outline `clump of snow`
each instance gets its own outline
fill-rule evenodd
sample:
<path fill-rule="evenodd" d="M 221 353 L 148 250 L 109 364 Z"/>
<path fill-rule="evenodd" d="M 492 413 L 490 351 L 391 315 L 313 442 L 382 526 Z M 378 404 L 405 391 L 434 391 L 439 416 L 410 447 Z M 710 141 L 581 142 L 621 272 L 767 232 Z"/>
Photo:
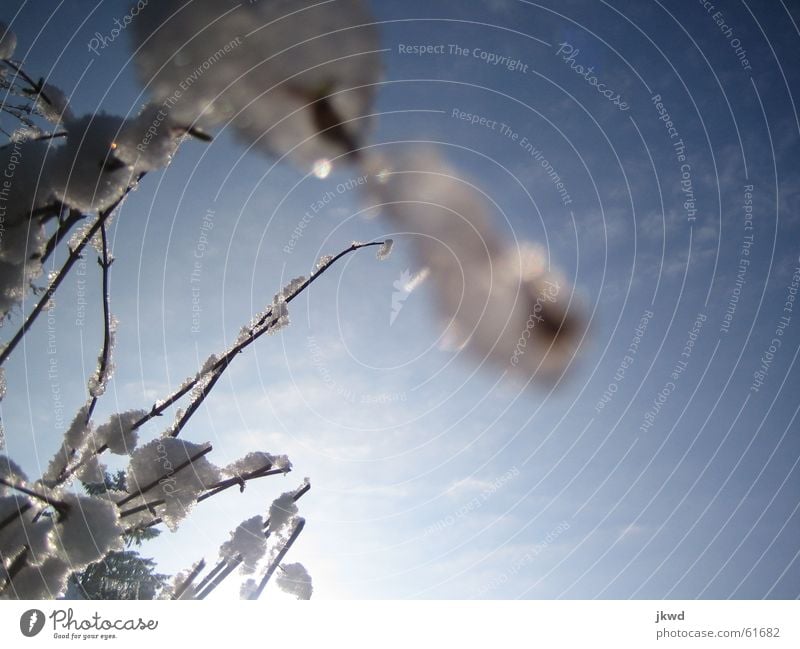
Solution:
<path fill-rule="evenodd" d="M 13 57 L 17 43 L 17 38 L 15 33 L 9 29 L 9 27 L 4 23 L 0 21 L 0 59 L 10 59 Z"/>
<path fill-rule="evenodd" d="M 300 600 L 309 600 L 313 592 L 312 579 L 303 565 L 299 563 L 294 563 L 290 564 L 283 564 L 277 579 L 277 585 L 283 591 L 294 596 Z"/>
<path fill-rule="evenodd" d="M 65 472 L 70 462 L 76 455 L 75 450 L 62 443 L 61 447 L 56 452 L 50 461 L 47 468 L 42 476 L 42 482 L 46 484 L 53 484 L 58 481 L 59 477 Z"/>
<path fill-rule="evenodd" d="M 39 566 L 27 565 L 14 578 L 9 588 L 4 591 L 3 597 L 25 600 L 55 599 L 63 593 L 67 585 L 67 579 L 73 569 L 68 563 L 57 557 L 49 557 Z"/>
<path fill-rule="evenodd" d="M 177 599 L 185 600 L 189 600 L 193 599 L 197 593 L 197 581 L 195 577 L 192 582 L 187 585 L 187 581 L 198 571 L 201 562 L 197 561 L 189 568 L 176 574 L 172 581 L 171 586 L 167 592 L 174 594 L 181 593 Z"/>
<path fill-rule="evenodd" d="M 132 179 L 133 169 L 115 155 L 116 140 L 126 120 L 118 117 L 99 113 L 71 120 L 65 124 L 67 133 L 66 142 L 53 151 L 51 170 L 55 195 L 64 204 L 82 212 L 91 212 L 106 209 L 123 196 Z"/>
<path fill-rule="evenodd" d="M 52 146 L 52 141 L 21 140 L 12 142 L 0 148 L 0 166 L 3 170 L 5 183 L 3 195 L 5 199 L 3 207 L 6 228 L 21 222 L 33 211 L 52 200 L 52 187 L 48 173 L 47 163 L 56 147 Z"/>
<path fill-rule="evenodd" d="M 252 473 L 263 469 L 278 468 L 283 468 L 276 465 L 276 458 L 270 454 L 265 452 L 256 451 L 248 454 L 244 457 L 233 462 L 222 469 L 221 472 L 224 476 L 234 477 L 238 477 Z"/>
<path fill-rule="evenodd" d="M 0 531 L 0 556 L 7 558 L 16 555 L 26 545 L 29 549 L 29 561 L 33 564 L 40 563 L 52 550 L 49 537 L 49 533 L 52 527 L 52 521 L 47 518 L 42 518 L 38 521 L 34 520 L 39 510 L 30 498 L 17 494 L 7 496 L 0 496 L 0 521 L 10 521 Z"/>
<path fill-rule="evenodd" d="M 273 461 L 273 468 L 278 469 L 282 469 L 284 473 L 288 473 L 292 468 L 292 464 L 287 455 L 283 454 L 281 455 L 274 456 Z"/>
<path fill-rule="evenodd" d="M 37 257 L 41 257 L 46 239 L 42 219 L 34 218 L 10 227 L 5 230 L 0 250 L 0 261 L 16 266 L 21 267 L 20 273 L 24 272 L 26 266 L 37 263 Z M 40 268 L 37 272 L 37 278 L 40 273 Z"/>
<path fill-rule="evenodd" d="M 95 433 L 95 442 L 99 445 L 106 445 L 111 453 L 122 455 L 130 454 L 136 448 L 138 441 L 138 433 L 133 428 L 135 423 L 148 413 L 143 410 L 131 410 L 118 414 L 112 415 L 108 422 L 98 427 Z"/>
<path fill-rule="evenodd" d="M 50 83 L 45 83 L 35 97 L 35 109 L 48 121 L 55 125 L 74 119 L 69 105 L 69 101 L 65 93 L 58 87 Z"/>
<path fill-rule="evenodd" d="M 379 249 L 376 256 L 379 261 L 387 260 L 391 254 L 394 242 L 392 239 L 386 239 L 383 244 Z"/>
<path fill-rule="evenodd" d="M 180 467 L 207 447 L 171 437 L 161 437 L 137 449 L 131 456 L 127 474 L 127 482 L 129 490 L 134 493 L 156 483 L 145 495 L 147 501 L 163 499 L 166 503 L 159 507 L 159 513 L 167 526 L 174 532 L 177 528 L 178 524 L 186 517 L 196 502 L 196 498 L 212 485 L 220 481 L 220 470 L 203 456 L 196 459 L 189 465 L 179 470 Z"/>
<path fill-rule="evenodd" d="M 89 451 L 81 462 L 79 467 L 75 472 L 75 477 L 82 482 L 88 484 L 103 484 L 107 468 L 93 451 Z"/>
<path fill-rule="evenodd" d="M 533 375 L 550 379 L 560 376 L 575 355 L 583 329 L 582 319 L 575 304 L 570 305 L 572 292 L 566 281 L 549 271 L 545 252 L 528 245 L 511 245 L 500 236 L 490 217 L 491 211 L 486 197 L 430 148 L 419 148 L 397 156 L 386 181 L 370 186 L 373 203 L 383 205 L 382 210 L 399 230 L 419 235 L 412 239 L 418 259 L 429 271 L 442 321 L 448 324 L 446 335 L 453 349 L 467 351 L 480 360 L 488 360 L 529 377 Z M 376 155 L 365 162 L 368 169 L 387 169 L 387 162 Z"/>
<path fill-rule="evenodd" d="M 163 106 L 147 105 L 137 117 L 126 121 L 115 141 L 115 155 L 123 162 L 133 168 L 136 175 L 168 166 L 177 150 L 185 132 L 177 128 L 171 117 L 168 109 Z"/>
<path fill-rule="evenodd" d="M 67 508 L 66 512 L 61 513 L 52 535 L 52 541 L 58 555 L 75 569 L 79 569 L 101 558 L 111 551 L 123 549 L 122 534 L 124 530 L 118 515 L 118 509 L 112 502 L 100 498 L 70 494 L 65 494 L 60 498 Z"/>
<path fill-rule="evenodd" d="M 245 600 L 249 600 L 256 593 L 258 586 L 255 580 L 251 578 L 243 582 L 240 587 L 240 599 Z"/>
<path fill-rule="evenodd" d="M 263 530 L 264 522 L 262 516 L 254 516 L 240 524 L 231 534 L 231 538 L 220 547 L 220 557 L 225 559 L 232 560 L 238 557 L 241 558 L 242 564 L 241 570 L 245 574 L 252 573 L 266 552 L 267 546 L 266 538 Z"/>
<path fill-rule="evenodd" d="M 89 402 L 79 409 L 64 436 L 64 440 L 60 448 L 50 462 L 43 476 L 44 483 L 52 485 L 58 482 L 63 473 L 74 460 L 78 459 L 79 466 L 74 475 L 81 481 L 89 483 L 102 482 L 104 478 L 105 467 L 95 458 L 96 445 L 92 436 L 92 423 L 87 420 Z"/>
<path fill-rule="evenodd" d="M 79 449 L 83 447 L 87 440 L 88 434 L 91 429 L 91 423 L 87 419 L 89 405 L 86 404 L 79 409 L 64 436 L 64 442 L 68 449 Z"/>
<path fill-rule="evenodd" d="M 4 480 L 15 484 L 27 482 L 27 477 L 19 466 L 6 455 L 0 455 L 0 478 Z M 6 487 L 0 483 L 0 495 L 2 495 Z"/>
<path fill-rule="evenodd" d="M 361 0 L 339 0 L 334 3 L 319 3 L 314 0 L 275 0 L 236 4 L 214 0 L 195 0 L 188 5 L 182 0 L 164 0 L 149 3 L 131 26 L 139 77 L 151 88 L 156 102 L 169 102 L 171 115 L 180 123 L 210 126 L 228 122 L 246 142 L 280 155 L 287 153 L 309 168 L 320 158 L 333 158 L 358 145 L 365 131 L 381 69 L 377 31 Z M 181 87 L 181 96 L 175 97 L 177 87 Z"/>
<path fill-rule="evenodd" d="M 269 514 L 269 534 L 280 532 L 298 513 L 298 508 L 294 499 L 294 492 L 285 492 L 278 498 L 274 500 L 270 507 Z"/>
<path fill-rule="evenodd" d="M 0 318 L 9 313 L 21 300 L 33 281 L 42 275 L 41 259 L 47 239 L 44 228 L 45 212 L 55 212 L 49 208 L 55 201 L 51 179 L 48 171 L 50 142 L 21 141 L 12 143 L 0 148 L 0 167 L 4 170 L 0 207 L 3 230 L 0 240 Z"/>
<path fill-rule="evenodd" d="M 11 134 L 9 138 L 12 143 L 19 143 L 34 139 L 41 137 L 46 134 L 39 127 L 33 124 L 26 124 L 16 128 Z"/>

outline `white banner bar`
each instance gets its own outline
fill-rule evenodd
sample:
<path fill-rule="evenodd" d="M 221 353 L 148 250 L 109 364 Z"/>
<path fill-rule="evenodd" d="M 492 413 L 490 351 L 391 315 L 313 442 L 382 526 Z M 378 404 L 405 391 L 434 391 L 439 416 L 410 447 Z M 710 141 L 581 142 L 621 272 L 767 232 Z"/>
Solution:
<path fill-rule="evenodd" d="M 632 648 L 682 646 L 800 648 L 800 604 L 795 601 L 667 601 L 583 602 L 579 601 L 355 602 L 90 602 L 72 601 L 68 602 L 3 602 L 0 606 L 0 630 L 3 647 L 79 646 L 136 647 L 186 647 L 190 641 L 203 648 L 224 649 L 234 642 L 243 646 L 288 647 L 296 649 L 329 647 L 399 649 L 442 646 L 462 648 L 565 646 Z"/>

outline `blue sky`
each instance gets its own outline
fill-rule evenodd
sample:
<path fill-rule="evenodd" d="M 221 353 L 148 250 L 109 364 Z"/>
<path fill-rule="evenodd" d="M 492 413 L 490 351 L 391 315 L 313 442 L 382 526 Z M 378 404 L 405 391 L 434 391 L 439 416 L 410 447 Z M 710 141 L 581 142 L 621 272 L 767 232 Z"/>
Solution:
<path fill-rule="evenodd" d="M 800 305 L 784 310 L 800 258 L 798 155 L 798 3 L 692 2 L 493 2 L 371 3 L 381 31 L 385 68 L 371 141 L 391 153 L 396 142 L 428 141 L 497 204 L 493 220 L 504 237 L 546 245 L 551 262 L 569 278 L 589 318 L 588 336 L 566 377 L 556 387 L 527 385 L 444 347 L 429 285 L 420 284 L 391 323 L 394 281 L 419 271 L 408 233 L 393 233 L 387 221 L 362 217 L 363 193 L 347 188 L 360 172 L 338 166 L 326 181 L 251 151 L 224 130 L 211 145 L 188 142 L 167 170 L 146 178 L 115 219 L 112 309 L 119 321 L 115 379 L 97 416 L 150 404 L 195 371 L 209 353 L 223 349 L 288 278 L 308 273 L 317 258 L 359 240 L 395 236 L 395 253 L 380 264 L 369 250 L 346 259 L 291 306 L 292 326 L 241 356 L 184 434 L 190 441 L 213 441 L 218 465 L 254 449 L 290 454 L 296 470 L 202 504 L 176 535 L 167 532 L 146 548 L 169 573 L 214 553 L 229 530 L 309 475 L 313 488 L 300 507 L 309 524 L 291 556 L 308 567 L 320 598 L 797 598 L 800 579 L 800 444 L 797 400 Z M 58 379 L 47 378 L 47 319 L 43 318 L 8 365 L 9 392 L 2 406 L 9 451 L 34 475 L 55 449 L 63 428 L 52 403 L 54 381 L 69 411 L 77 409 L 97 353 L 101 323 L 97 266 L 91 258 L 60 291 L 51 324 L 57 339 Z M 86 46 L 96 32 L 108 35 L 126 3 L 102 2 L 88 15 L 67 3 L 7 1 L 0 15 L 17 32 L 26 68 L 73 93 L 74 112 L 133 113 L 146 98 L 135 78 L 125 33 L 95 56 Z M 305 226 L 290 253 L 285 250 L 304 214 L 330 191 L 336 197 Z M 566 202 L 523 137 L 551 164 L 570 196 Z M 774 339 L 781 340 L 761 385 L 754 389 L 754 376 Z M 593 76 L 628 105 L 624 111 L 585 78 Z M 401 53 L 401 45 L 445 46 L 424 56 Z M 454 117 L 455 110 L 486 118 L 494 128 Z M 488 54 L 520 61 L 514 70 L 490 63 Z M 739 297 L 728 329 L 723 325 L 735 288 Z M 81 325 L 78 295 L 85 280 L 87 306 Z M 647 324 L 635 353 L 628 352 L 644 317 Z M 193 286 L 202 311 L 192 331 Z M 196 259 L 202 265 L 199 285 L 190 280 Z M 145 431 L 153 437 L 169 422 L 166 418 Z M 669 114 L 677 136 L 658 117 Z"/>

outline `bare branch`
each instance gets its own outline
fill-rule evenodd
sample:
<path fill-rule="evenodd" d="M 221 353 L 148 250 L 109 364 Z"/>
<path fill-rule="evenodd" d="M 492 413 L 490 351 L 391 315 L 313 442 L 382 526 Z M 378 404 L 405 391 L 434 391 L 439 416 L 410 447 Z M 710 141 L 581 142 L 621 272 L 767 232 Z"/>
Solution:
<path fill-rule="evenodd" d="M 26 544 L 18 555 L 14 559 L 9 567 L 5 572 L 7 577 L 6 582 L 0 590 L 0 594 L 11 586 L 14 578 L 26 565 L 29 553 L 29 548 Z M 4 557 L 0 557 L 1 560 Z"/>
<path fill-rule="evenodd" d="M 269 476 L 285 474 L 287 469 L 271 469 L 269 470 L 260 470 L 244 476 L 236 478 L 232 478 L 215 484 L 208 487 L 204 493 L 197 497 L 195 502 L 199 503 L 234 486 L 239 485 L 242 491 L 246 482 L 251 480 Z M 124 518 L 141 512 L 145 510 L 149 510 L 155 514 L 155 508 L 165 503 L 164 499 L 148 502 L 120 512 L 120 518 Z M 164 521 L 159 517 L 143 525 L 134 526 L 126 530 L 125 533 L 131 533 L 139 529 L 145 529 L 159 524 Z"/>
<path fill-rule="evenodd" d="M 45 248 L 41 261 L 43 265 L 49 258 L 55 250 L 58 245 L 66 236 L 75 224 L 87 216 L 78 210 L 71 210 L 66 218 L 60 221 L 59 226 L 57 230 L 48 241 Z"/>
<path fill-rule="evenodd" d="M 118 507 L 121 507 L 129 502 L 151 490 L 163 480 L 171 476 L 192 465 L 192 463 L 211 452 L 213 446 L 209 445 L 198 452 L 166 474 L 138 489 L 116 503 Z"/>
<path fill-rule="evenodd" d="M 171 596 L 171 599 L 176 600 L 180 599 L 187 589 L 205 567 L 205 560 L 201 560 L 192 570 L 186 578 Z"/>
<path fill-rule="evenodd" d="M 238 556 L 234 559 L 222 559 L 198 586 L 198 592 L 196 599 L 203 599 L 209 595 L 214 590 L 242 563 L 242 558 Z M 311 489 L 311 484 L 307 482 L 297 490 L 293 497 L 293 502 L 296 502 Z M 269 538 L 269 526 L 270 520 L 268 517 L 264 524 L 265 537 Z"/>
<path fill-rule="evenodd" d="M 269 567 L 256 590 L 249 597 L 250 600 L 258 600 L 274 572 L 282 561 L 297 539 L 304 528 L 306 519 L 300 518 L 297 523 L 291 535 L 279 552 Z"/>
<path fill-rule="evenodd" d="M 250 335 L 243 341 L 236 345 L 217 361 L 208 372 L 224 371 L 233 359 L 268 330 L 269 326 L 264 328 L 265 323 L 272 317 L 272 311 L 268 310 L 250 330 Z M 286 297 L 286 302 L 290 303 L 341 258 L 362 248 L 383 245 L 384 241 L 364 243 L 354 243 L 349 247 L 343 250 L 320 266 L 305 282 Z M 171 406 L 188 393 L 202 380 L 205 376 L 196 376 L 160 404 L 154 404 L 149 413 L 134 424 L 133 429 L 137 429 L 152 419 L 160 415 Z M 208 392 L 207 386 L 203 394 Z"/>
<path fill-rule="evenodd" d="M 26 512 L 32 508 L 32 506 L 30 503 L 26 503 L 21 507 L 20 507 L 14 512 L 10 514 L 4 519 L 0 521 L 0 531 L 13 522 L 19 518 L 21 518 Z"/>
<path fill-rule="evenodd" d="M 110 360 L 111 334 L 111 326 L 109 282 L 109 272 L 113 259 L 109 258 L 107 236 L 105 224 L 102 224 L 100 229 L 101 237 L 102 253 L 98 261 L 102 271 L 102 287 L 103 321 L 104 330 L 103 341 L 97 372 L 98 382 L 102 381 L 109 366 Z M 99 398 L 98 395 L 92 395 L 85 420 L 88 425 Z"/>
<path fill-rule="evenodd" d="M 133 184 L 123 195 L 109 207 L 101 212 L 95 222 L 70 254 L 65 263 L 45 291 L 43 295 L 21 327 L 5 347 L 0 354 L 0 367 L 5 362 L 34 323 L 74 265 L 81 257 L 82 251 L 121 203 L 136 183 Z"/>
<path fill-rule="evenodd" d="M 149 412 L 132 425 L 131 430 L 136 430 L 165 411 L 193 389 L 203 380 L 211 375 L 208 383 L 175 424 L 171 435 L 177 437 L 205 399 L 226 369 L 235 358 L 277 323 L 277 319 L 272 319 L 272 312 L 270 308 L 251 328 L 247 337 L 232 348 L 213 365 L 206 374 L 200 375 L 189 381 L 160 404 L 154 404 Z M 383 240 L 378 242 L 359 243 L 355 242 L 325 262 L 304 282 L 286 297 L 286 302 L 290 303 L 321 276 L 342 257 L 363 248 L 385 245 Z M 88 455 L 58 478 L 59 485 L 68 479 L 87 462 L 90 456 Z M 100 445 L 94 454 L 99 455 L 108 450 L 107 445 Z M 0 356 L 0 364 L 4 360 Z"/>
<path fill-rule="evenodd" d="M 67 504 L 61 501 L 53 499 L 45 495 L 28 488 L 21 485 L 15 484 L 0 477 L 0 484 L 36 499 L 56 509 L 59 513 L 63 514 L 70 508 Z"/>

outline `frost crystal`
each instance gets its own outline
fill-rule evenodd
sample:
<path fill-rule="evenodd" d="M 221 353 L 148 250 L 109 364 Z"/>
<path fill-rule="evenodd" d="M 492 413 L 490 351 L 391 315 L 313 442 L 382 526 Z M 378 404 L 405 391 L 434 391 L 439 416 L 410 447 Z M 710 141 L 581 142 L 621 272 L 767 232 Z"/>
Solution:
<path fill-rule="evenodd" d="M 113 415 L 108 422 L 97 428 L 95 435 L 95 440 L 98 445 L 106 445 L 112 453 L 120 455 L 128 455 L 135 449 L 138 442 L 138 433 L 133 428 L 134 424 L 148 413 L 143 410 L 132 410 L 119 414 Z"/>
<path fill-rule="evenodd" d="M 299 563 L 293 563 L 291 564 L 283 564 L 277 579 L 277 585 L 283 591 L 294 596 L 298 599 L 303 600 L 309 600 L 313 592 L 312 579 L 303 565 Z"/>
<path fill-rule="evenodd" d="M 213 355 L 209 356 L 203 365 L 198 375 L 198 376 L 203 375 L 208 373 L 212 370 L 219 360 L 216 355 L 212 354 Z"/>
<path fill-rule="evenodd" d="M 379 261 L 387 260 L 391 254 L 394 242 L 392 239 L 386 239 L 383 244 L 379 249 L 376 256 Z"/>
<path fill-rule="evenodd" d="M 110 316 L 108 349 L 105 352 L 105 360 L 103 350 L 101 350 L 97 360 L 97 366 L 95 372 L 90 378 L 88 382 L 88 390 L 91 397 L 99 397 L 104 394 L 108 383 L 112 377 L 115 369 L 115 365 L 113 361 L 113 354 L 116 338 L 116 333 L 118 322 L 114 315 Z"/>
<path fill-rule="evenodd" d="M 290 322 L 288 308 L 288 306 L 283 296 L 279 294 L 276 297 L 271 307 L 271 316 L 267 323 L 270 324 L 269 331 L 270 335 L 278 333 L 284 328 L 288 326 Z"/>
<path fill-rule="evenodd" d="M 273 501 L 269 511 L 269 530 L 270 534 L 279 532 L 298 514 L 298 508 L 294 500 L 294 492 L 287 492 L 282 494 L 279 498 Z"/>
<path fill-rule="evenodd" d="M 275 301 L 277 301 L 281 298 L 288 298 L 293 296 L 307 280 L 305 276 L 301 276 L 291 280 L 281 291 L 278 295 L 275 296 Z"/>
<path fill-rule="evenodd" d="M 316 264 L 316 269 L 319 270 L 328 265 L 333 261 L 334 257 L 333 255 L 325 255 L 320 257 Z"/>
<path fill-rule="evenodd" d="M 232 560 L 239 556 L 242 561 L 242 573 L 247 574 L 252 573 L 266 552 L 267 544 L 263 528 L 264 522 L 262 516 L 254 516 L 240 524 L 231 534 L 231 538 L 220 547 L 220 558 Z"/>
<path fill-rule="evenodd" d="M 176 531 L 178 525 L 188 514 L 195 503 L 197 497 L 209 487 L 220 481 L 220 471 L 203 456 L 193 460 L 191 464 L 179 470 L 180 466 L 186 464 L 192 457 L 196 457 L 208 445 L 200 445 L 169 437 L 161 437 L 139 448 L 132 454 L 127 475 L 127 484 L 132 493 L 149 488 L 145 494 L 146 501 L 165 500 L 164 505 L 158 510 L 165 523 L 172 531 Z"/>

